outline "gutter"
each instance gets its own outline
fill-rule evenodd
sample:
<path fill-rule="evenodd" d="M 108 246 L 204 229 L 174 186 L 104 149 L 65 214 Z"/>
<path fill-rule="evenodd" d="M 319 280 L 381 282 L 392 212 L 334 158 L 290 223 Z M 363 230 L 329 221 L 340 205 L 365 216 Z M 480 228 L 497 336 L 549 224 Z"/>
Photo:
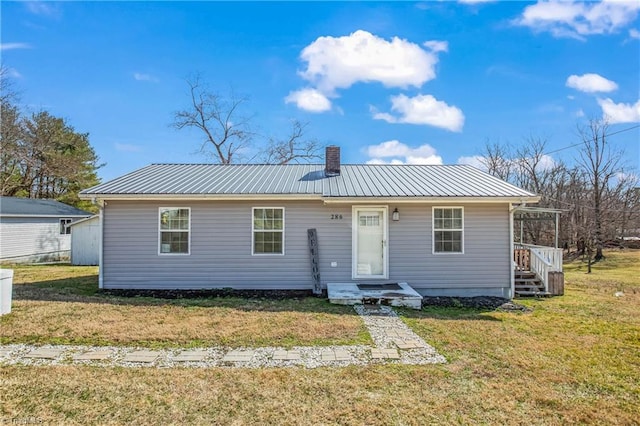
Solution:
<path fill-rule="evenodd" d="M 407 196 L 401 197 L 393 196 L 339 197 L 329 197 L 319 194 L 253 194 L 249 195 L 243 194 L 80 194 L 80 199 L 95 200 L 101 200 L 162 201 L 172 200 L 181 201 L 248 201 L 267 200 L 290 201 L 321 201 L 326 204 L 384 203 L 388 202 L 405 203 L 440 203 L 447 202 L 470 203 L 511 203 L 536 202 L 540 201 L 540 196 L 508 196 L 504 197 L 490 196 Z"/>

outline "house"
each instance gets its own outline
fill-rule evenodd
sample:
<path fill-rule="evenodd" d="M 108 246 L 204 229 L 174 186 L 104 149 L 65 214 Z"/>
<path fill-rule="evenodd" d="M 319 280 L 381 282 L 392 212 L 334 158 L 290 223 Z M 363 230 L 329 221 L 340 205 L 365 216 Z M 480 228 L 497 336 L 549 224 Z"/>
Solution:
<path fill-rule="evenodd" d="M 92 200 L 100 206 L 101 235 L 100 287 L 106 289 L 207 289 L 213 288 L 311 290 L 318 280 L 323 289 L 334 283 L 407 283 L 421 295 L 468 296 L 487 295 L 511 298 L 514 294 L 513 239 L 513 212 L 516 207 L 538 201 L 538 196 L 467 165 L 341 165 L 339 147 L 329 146 L 324 165 L 255 165 L 153 164 L 81 192 L 80 197 Z M 310 250 L 310 230 L 314 230 Z"/>
<path fill-rule="evenodd" d="M 71 230 L 71 265 L 99 265 L 100 241 L 100 222 L 98 214 L 72 222 L 68 225 Z"/>
<path fill-rule="evenodd" d="M 91 216 L 93 214 L 54 200 L 7 197 L 2 196 L 0 200 L 0 261 L 7 262 L 36 262 L 69 260 L 71 245 L 71 238 L 69 224 L 75 220 Z"/>

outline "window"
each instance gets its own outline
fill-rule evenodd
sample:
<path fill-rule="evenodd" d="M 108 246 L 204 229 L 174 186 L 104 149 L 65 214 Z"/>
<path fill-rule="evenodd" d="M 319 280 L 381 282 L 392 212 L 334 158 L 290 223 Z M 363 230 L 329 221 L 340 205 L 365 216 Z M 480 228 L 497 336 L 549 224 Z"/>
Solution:
<path fill-rule="evenodd" d="M 463 207 L 449 207 L 445 208 L 437 207 L 433 207 L 433 253 L 463 253 L 463 232 L 464 228 L 463 221 Z"/>
<path fill-rule="evenodd" d="M 68 225 L 72 222 L 72 219 L 60 219 L 59 224 L 60 227 L 59 230 L 60 235 L 66 235 L 71 234 L 71 229 Z"/>
<path fill-rule="evenodd" d="M 252 234 L 253 244 L 253 254 L 284 254 L 284 208 L 253 208 Z"/>
<path fill-rule="evenodd" d="M 189 254 L 190 247 L 190 208 L 159 208 L 159 254 Z"/>
<path fill-rule="evenodd" d="M 360 226 L 365 227 L 378 227 L 380 224 L 380 219 L 379 215 L 361 215 L 359 218 Z"/>

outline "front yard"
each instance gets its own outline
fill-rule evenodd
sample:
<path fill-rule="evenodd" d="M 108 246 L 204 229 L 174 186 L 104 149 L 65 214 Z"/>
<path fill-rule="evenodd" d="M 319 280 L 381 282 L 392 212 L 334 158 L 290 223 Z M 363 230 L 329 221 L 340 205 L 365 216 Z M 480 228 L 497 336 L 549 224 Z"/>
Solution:
<path fill-rule="evenodd" d="M 156 348 L 210 346 L 279 346 L 369 344 L 371 341 L 362 322 L 350 307 L 330 305 L 324 299 L 312 298 L 281 300 L 222 298 L 180 299 L 167 300 L 141 297 L 115 297 L 99 293 L 97 283 L 97 267 L 74 267 L 66 265 L 43 265 L 39 266 L 14 266 L 14 301 L 11 315 L 0 317 L 0 344 L 19 343 L 47 344 L 121 345 Z"/>
<path fill-rule="evenodd" d="M 42 367 L 0 366 L 0 423 L 32 419 L 41 423 L 114 424 L 393 424 L 404 425 L 445 424 L 638 424 L 637 410 L 640 400 L 640 251 L 606 252 L 607 259 L 595 265 L 593 274 L 584 274 L 585 265 L 578 260 L 566 266 L 566 295 L 557 298 L 518 300 L 534 310 L 530 313 L 487 311 L 458 308 L 426 308 L 421 311 L 400 310 L 404 322 L 448 359 L 448 364 L 421 366 L 381 365 L 361 367 L 305 369 L 297 368 L 265 369 L 133 369 L 72 366 Z M 213 344 L 243 345 L 368 343 L 360 319 L 348 308 L 330 306 L 324 300 L 277 301 L 226 299 L 161 301 L 145 299 L 122 300 L 95 295 L 95 270 L 46 266 L 51 269 L 18 271 L 14 312 L 0 320 L 2 342 L 96 342 L 158 346 Z"/>

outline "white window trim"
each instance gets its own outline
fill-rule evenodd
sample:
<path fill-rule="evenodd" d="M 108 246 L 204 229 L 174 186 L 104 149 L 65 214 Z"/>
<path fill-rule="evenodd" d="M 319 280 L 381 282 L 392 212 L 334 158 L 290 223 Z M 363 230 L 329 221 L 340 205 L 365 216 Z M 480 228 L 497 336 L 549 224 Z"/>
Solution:
<path fill-rule="evenodd" d="M 286 214 L 285 207 L 277 206 L 258 206 L 252 207 L 251 214 L 251 256 L 285 256 L 285 238 L 286 218 Z M 256 230 L 254 228 L 254 217 L 255 210 L 259 209 L 282 209 L 282 231 L 281 229 L 282 237 L 282 253 L 255 253 L 255 234 Z M 265 230 L 257 230 L 260 232 Z M 273 230 L 267 231 L 272 232 Z M 277 232 L 279 230 L 274 230 Z"/>
<path fill-rule="evenodd" d="M 352 206 L 352 279 L 389 279 L 389 246 L 388 241 L 389 237 L 388 210 L 388 206 L 384 205 L 359 205 L 355 206 Z M 384 213 L 382 219 L 384 244 L 383 253 L 384 261 L 383 265 L 384 273 L 383 275 L 359 275 L 357 272 L 357 259 L 358 237 L 358 211 L 367 209 L 376 210 L 380 210 Z"/>
<path fill-rule="evenodd" d="M 465 252 L 465 214 L 463 206 L 432 206 L 432 247 L 432 255 L 463 255 Z M 460 209 L 462 212 L 462 229 L 440 229 L 438 230 L 453 231 L 461 231 L 461 251 L 457 252 L 437 252 L 435 249 L 435 209 Z"/>
<path fill-rule="evenodd" d="M 159 256 L 186 256 L 190 255 L 191 247 L 191 220 L 192 222 L 191 207 L 170 206 L 172 207 L 158 207 L 158 246 L 157 248 Z M 181 209 L 187 209 L 189 213 L 189 220 L 187 232 L 188 232 L 188 249 L 187 253 L 162 253 L 161 250 L 162 232 L 185 232 L 185 230 L 161 230 L 161 214 L 162 210 L 179 210 Z"/>
<path fill-rule="evenodd" d="M 71 234 L 71 230 L 69 226 L 73 221 L 73 219 L 69 218 L 60 218 L 59 221 L 59 231 L 63 229 L 63 222 L 64 224 L 64 231 L 66 232 L 59 232 L 59 235 L 69 235 Z M 68 230 L 69 232 L 66 231 Z"/>

